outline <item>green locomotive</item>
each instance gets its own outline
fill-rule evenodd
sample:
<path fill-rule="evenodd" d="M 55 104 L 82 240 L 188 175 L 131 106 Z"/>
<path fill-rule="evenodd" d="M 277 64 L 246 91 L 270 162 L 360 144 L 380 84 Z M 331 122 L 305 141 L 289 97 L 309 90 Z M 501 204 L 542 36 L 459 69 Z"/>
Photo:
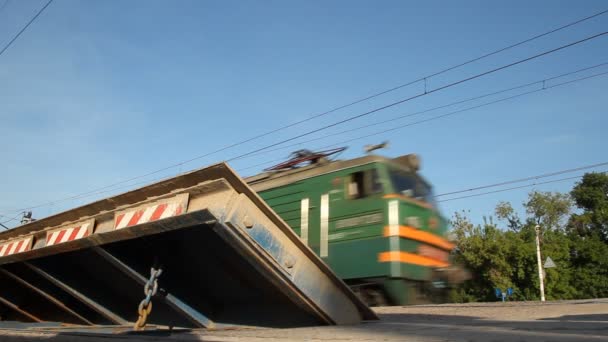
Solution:
<path fill-rule="evenodd" d="M 340 277 L 371 305 L 398 305 L 429 302 L 429 293 L 441 296 L 451 281 L 450 251 L 455 247 L 446 239 L 447 221 L 438 211 L 430 184 L 418 173 L 419 163 L 418 157 L 412 154 L 394 158 L 371 155 L 349 160 L 330 161 L 327 157 L 345 149 L 341 148 L 322 152 L 296 151 L 290 160 L 271 168 L 260 174 L 246 179 L 249 184 L 335 272 Z"/>

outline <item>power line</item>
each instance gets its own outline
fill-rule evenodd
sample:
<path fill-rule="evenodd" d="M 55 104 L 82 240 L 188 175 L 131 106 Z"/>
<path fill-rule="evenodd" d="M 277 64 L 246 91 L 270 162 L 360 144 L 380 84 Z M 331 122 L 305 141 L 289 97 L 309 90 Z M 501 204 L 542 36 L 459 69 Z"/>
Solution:
<path fill-rule="evenodd" d="M 463 196 L 446 199 L 442 200 L 438 200 L 437 202 L 445 202 L 455 200 L 468 198 L 486 195 L 496 193 L 514 190 L 529 187 L 546 184 L 558 182 L 575 179 L 579 179 L 585 175 L 576 176 L 548 181 L 535 183 L 514 187 L 503 189 L 497 190 L 481 193 Z M 608 171 L 603 171 L 602 173 L 608 173 Z"/>
<path fill-rule="evenodd" d="M 602 166 L 608 165 L 608 162 L 601 163 L 590 165 L 569 169 L 543 174 L 519 179 L 511 180 L 493 184 L 487 185 L 456 191 L 440 194 L 434 197 L 438 197 L 455 194 L 473 191 L 484 189 L 512 184 L 527 181 L 540 179 L 573 172 L 579 171 L 592 168 L 596 168 Z"/>
<path fill-rule="evenodd" d="M 282 144 L 291 141 L 310 135 L 347 122 L 367 116 L 385 109 L 390 108 L 403 103 L 444 90 L 469 81 L 479 78 L 541 57 L 582 43 L 608 34 L 608 30 L 571 43 L 516 61 L 478 74 L 471 76 L 425 92 L 409 97 L 369 111 L 356 115 L 347 118 L 322 127 L 298 135 L 266 146 L 240 155 L 227 160 L 228 161 L 232 161 Z"/>
<path fill-rule="evenodd" d="M 548 87 L 543 88 L 529 91 L 515 95 L 467 108 L 451 112 L 437 116 L 427 119 L 417 121 L 385 130 L 352 139 L 348 140 L 329 146 L 330 147 L 366 138 L 412 126 L 443 118 L 471 110 L 506 101 L 527 95 L 543 91 L 549 89 L 584 80 L 591 78 L 596 77 L 602 76 L 608 74 L 608 72 L 603 72 L 605 73 L 596 74 L 582 78 L 565 82 Z"/>
<path fill-rule="evenodd" d="M 604 10 L 551 30 L 526 39 L 505 47 L 493 51 L 458 64 L 454 65 L 433 73 L 382 91 L 334 108 L 288 125 L 278 128 L 275 130 L 265 133 L 250 140 L 244 141 L 244 143 L 276 132 L 311 120 L 331 113 L 369 100 L 420 82 L 425 81 L 433 77 L 438 76 L 461 67 L 478 61 L 497 54 L 522 45 L 559 31 L 602 15 L 608 13 L 608 10 Z"/>
<path fill-rule="evenodd" d="M 281 141 L 240 155 L 227 160 L 228 161 L 233 161 L 244 157 L 299 138 L 345 123 L 353 120 L 412 100 L 421 97 L 482 77 L 529 61 L 579 44 L 608 34 L 608 31 L 605 31 L 573 42 L 505 65 L 448 84 L 425 92 L 375 109 L 361 114 L 356 115 L 308 132 Z M 180 166 L 201 157 L 201 156 L 176 164 L 145 174 L 99 188 L 63 199 L 47 202 L 42 204 L 19 209 L 13 211 L 19 211 L 28 210 L 53 204 L 57 202 L 85 197 L 90 194 L 94 194 L 100 190 L 111 188 L 134 180 L 143 178 L 172 168 L 176 166 Z"/>
<path fill-rule="evenodd" d="M 82 195 L 94 194 L 99 191 L 115 187 L 117 185 L 123 184 L 168 170 L 194 161 L 233 148 L 269 135 L 285 129 L 290 128 L 303 123 L 314 119 L 363 102 L 397 90 L 442 74 L 455 69 L 505 51 L 567 28 L 599 16 L 608 13 L 607 9 L 562 26 L 513 44 L 447 68 L 434 73 L 400 85 L 371 95 L 334 108 L 307 118 L 266 132 L 250 138 L 228 145 L 208 153 L 203 154 L 184 161 L 124 180 L 72 196 L 65 200 L 75 199 Z M 50 0 L 43 9 L 49 5 L 52 0 Z M 35 208 L 31 207 L 27 209 Z M 49 203 L 57 202 L 55 201 Z"/>
<path fill-rule="evenodd" d="M 557 28 L 535 36 L 503 48 L 497 50 L 465 62 L 443 70 L 439 72 L 426 77 L 427 78 L 439 75 L 452 70 L 460 67 L 480 60 L 507 50 L 524 44 L 556 32 L 583 22 L 604 14 L 608 13 L 608 9 L 589 16 Z M 424 80 L 423 78 L 418 81 Z"/>
<path fill-rule="evenodd" d="M 557 87 L 573 83 L 608 74 L 608 72 L 604 72 L 602 73 L 596 74 L 560 83 L 552 86 L 525 92 L 515 95 L 467 108 L 451 112 L 430 118 L 383 130 L 366 135 L 346 140 L 330 145 L 317 148 L 319 149 L 324 149 L 346 144 L 351 142 L 394 131 L 419 124 L 443 118 L 449 116 L 479 108 L 520 97 L 556 87 Z M 241 170 L 245 170 L 277 161 L 275 160 L 271 160 L 240 169 Z M 283 160 L 282 158 L 277 160 Z"/>
<path fill-rule="evenodd" d="M 608 162 L 571 169 L 535 176 L 498 183 L 490 185 L 476 187 L 459 191 L 452 192 L 434 196 L 437 197 L 450 194 L 454 194 L 503 185 L 511 184 L 524 181 L 552 176 L 601 166 L 608 165 Z M 474 197 L 497 193 L 519 189 L 540 185 L 582 178 L 584 175 L 577 176 L 542 182 L 537 182 L 520 186 L 486 192 L 440 200 L 436 202 L 443 202 Z M 0 224 L 0 225 L 6 229 L 11 229 L 3 224 L 14 220 L 18 217 L 16 215 L 15 217 Z M 140 184 L 145 182 L 140 182 L 132 185 Z M 608 171 L 604 171 L 600 173 L 608 173 Z M 113 191 L 111 189 L 103 192 Z"/>
<path fill-rule="evenodd" d="M 10 218 L 7 220 L 0 223 L 1 224 L 4 226 L 4 224 L 8 223 L 17 219 L 22 213 L 20 213 L 15 216 L 11 218 Z M 7 216 L 1 215 L 0 216 L 4 217 L 8 217 Z"/>
<path fill-rule="evenodd" d="M 351 139 L 335 144 L 329 146 L 339 145 L 353 141 L 358 140 L 385 133 L 417 124 L 462 112 L 474 109 L 504 101 L 550 88 L 544 88 L 531 91 L 486 103 L 476 106 L 452 112 L 428 119 L 415 122 L 389 129 L 352 139 Z M 154 180 L 139 182 L 121 187 L 107 190 L 105 189 L 99 189 L 102 191 L 92 191 L 58 200 L 44 203 L 31 207 L 19 209 L 18 211 L 29 210 L 70 200 L 74 200 L 97 195 L 140 184 L 153 182 L 162 179 L 162 178 Z M 251 166 L 240 170 L 244 170 L 276 161 L 276 160 L 273 160 Z M 282 158 L 277 160 L 283 160 Z"/>
<path fill-rule="evenodd" d="M 351 102 L 314 115 L 309 117 L 266 132 L 239 142 L 232 144 L 211 152 L 198 156 L 186 161 L 173 165 L 169 168 L 180 166 L 198 159 L 206 157 L 246 143 L 298 125 L 326 115 L 352 106 L 403 88 L 439 75 L 486 58 L 508 50 L 570 27 L 602 15 L 608 13 L 608 10 L 604 10 L 551 30 L 516 43 L 499 49 L 483 55 L 449 67 L 433 73 L 405 83 L 359 99 Z M 156 173 L 156 172 L 144 175 L 143 177 Z M 159 172 L 166 170 L 166 168 L 158 171 Z"/>
<path fill-rule="evenodd" d="M 590 67 L 587 67 L 548 78 L 528 83 L 489 93 L 453 102 L 447 104 L 416 112 L 400 115 L 387 120 L 380 121 L 350 129 L 325 135 L 315 138 L 268 150 L 248 156 L 251 157 L 261 155 L 270 152 L 291 148 L 315 141 L 321 140 L 351 132 L 387 123 L 422 114 L 456 105 L 461 104 L 515 90 L 529 87 L 533 85 L 545 85 L 549 81 L 568 76 L 578 73 L 598 68 L 603 66 L 608 65 L 608 62 L 604 62 Z"/>
<path fill-rule="evenodd" d="M 387 129 L 382 130 L 369 134 L 346 140 L 336 143 L 317 148 L 318 149 L 326 149 L 346 144 L 355 141 L 387 133 L 408 127 L 440 119 L 460 113 L 502 102 L 538 92 L 569 84 L 586 80 L 592 78 L 602 76 L 608 74 L 608 72 L 599 73 L 553 85 L 525 92 L 511 96 L 499 99 L 474 106 L 454 111 L 426 119 L 413 122 Z"/>
<path fill-rule="evenodd" d="M 479 186 L 471 188 L 435 195 L 435 198 L 443 196 L 468 192 L 506 185 L 541 179 L 578 171 L 595 168 L 608 165 L 608 162 L 604 162 L 595 164 L 557 171 L 529 177 L 505 181 L 488 185 Z M 533 186 L 574 179 L 582 177 L 583 176 L 577 176 L 543 182 L 537 182 L 525 185 L 476 194 L 452 198 L 436 201 L 441 202 L 484 195 Z M 253 167 L 269 163 L 267 162 L 251 166 Z M 250 167 L 241 170 L 249 169 Z M 283 160 L 282 158 L 277 161 Z"/>
<path fill-rule="evenodd" d="M 569 81 L 563 82 L 552 86 L 530 91 L 505 98 L 500 99 L 472 107 L 466 108 L 427 119 L 418 121 L 404 125 L 351 139 L 335 144 L 324 147 L 322 148 L 327 148 L 335 146 L 381 134 L 407 127 L 441 118 L 463 112 L 512 99 L 526 95 L 568 84 L 607 74 L 608 72 L 603 72 L 605 73 L 596 74 Z M 149 184 L 163 179 L 172 178 L 169 176 L 130 184 L 109 190 L 101 189 L 98 191 L 93 191 L 45 203 L 18 210 L 20 211 L 29 210 L 70 200 L 80 199 L 106 193 L 133 186 L 147 183 Z M 268 161 L 248 167 L 239 169 L 241 171 L 269 163 L 275 161 Z M 277 160 L 284 160 L 282 158 Z"/>
<path fill-rule="evenodd" d="M 563 174 L 570 173 L 587 169 L 608 165 L 608 162 L 601 163 L 579 167 L 576 168 L 563 170 L 544 174 L 519 179 L 511 180 L 493 184 L 481 186 L 476 187 L 463 190 L 456 191 L 435 195 L 435 197 L 439 197 L 444 196 L 461 193 L 475 191 L 495 187 L 501 186 L 533 180 L 545 178 Z"/>
<path fill-rule="evenodd" d="M 247 170 L 273 162 L 280 162 L 285 160 L 284 156 L 283 158 L 274 159 L 269 161 L 267 161 L 253 165 L 236 170 L 238 171 L 243 171 Z"/>
<path fill-rule="evenodd" d="M 16 41 L 23 32 L 39 17 L 42 13 L 53 1 L 54 0 L 49 0 L 30 20 L 5 46 L 1 51 L 0 49 L 0 55 L 1 55 L 12 45 L 14 41 Z"/>

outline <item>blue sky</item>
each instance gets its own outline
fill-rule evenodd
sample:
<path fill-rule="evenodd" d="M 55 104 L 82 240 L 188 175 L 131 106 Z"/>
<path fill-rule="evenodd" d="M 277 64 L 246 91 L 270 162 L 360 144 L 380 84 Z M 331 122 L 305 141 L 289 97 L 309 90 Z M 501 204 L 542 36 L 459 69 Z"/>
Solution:
<path fill-rule="evenodd" d="M 0 58 L 0 214 L 14 217 L 13 210 L 72 196 L 162 168 L 426 75 L 606 9 L 606 1 L 455 1 L 216 1 L 84 1 L 56 0 Z M 608 75 L 537 93 L 351 143 L 343 157 L 361 156 L 363 145 L 389 140 L 391 145 L 383 154 L 393 156 L 414 152 L 422 157 L 424 174 L 440 193 L 606 161 Z M 608 37 L 603 37 L 538 59 L 365 117 L 301 140 L 305 140 L 554 76 L 608 61 Z M 217 154 L 109 189 L 104 193 L 34 209 L 34 217 L 42 217 L 126 190 L 142 182 L 211 164 L 421 92 L 424 86 L 420 83 Z M 429 90 L 606 30 L 608 23 L 607 14 L 530 43 L 427 80 Z M 491 213 L 498 200 L 512 201 L 520 211 L 529 188 L 442 203 L 441 208 L 447 216 L 465 208 L 475 220 Z M 9 1 L 3 8 L 0 1 L 0 47 L 7 43 L 47 0 Z M 463 105 L 301 145 L 313 149 L 460 109 Z M 264 168 L 251 166 L 285 157 L 294 147 L 236 161 L 231 165 L 246 177 Z M 544 191 L 569 191 L 574 180 L 535 187 Z M 582 75 L 608 71 L 608 65 Z"/>

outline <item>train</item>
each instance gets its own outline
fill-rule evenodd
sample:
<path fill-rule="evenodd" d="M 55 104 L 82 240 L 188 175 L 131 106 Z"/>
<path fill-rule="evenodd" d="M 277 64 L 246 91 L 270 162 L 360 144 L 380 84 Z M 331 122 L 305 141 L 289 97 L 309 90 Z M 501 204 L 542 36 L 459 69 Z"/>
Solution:
<path fill-rule="evenodd" d="M 448 237 L 448 221 L 438 209 L 431 184 L 420 174 L 420 158 L 414 153 L 391 158 L 373 154 L 347 160 L 339 160 L 331 157 L 345 151 L 344 147 L 323 151 L 298 150 L 289 159 L 245 180 L 262 198 L 326 264 L 368 304 L 374 306 L 446 302 L 449 288 L 462 281 L 462 269 L 452 263 L 450 256 L 455 246 Z"/>

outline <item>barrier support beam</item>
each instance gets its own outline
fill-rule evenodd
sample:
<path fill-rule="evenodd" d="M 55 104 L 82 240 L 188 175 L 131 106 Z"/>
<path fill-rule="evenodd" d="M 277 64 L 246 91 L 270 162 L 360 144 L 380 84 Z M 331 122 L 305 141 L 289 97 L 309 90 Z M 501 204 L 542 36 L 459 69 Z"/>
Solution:
<path fill-rule="evenodd" d="M 4 304 L 5 305 L 11 309 L 17 312 L 22 315 L 27 317 L 35 322 L 39 323 L 43 321 L 42 320 L 30 313 L 22 309 L 17 305 L 15 304 L 3 297 L 0 297 L 0 303 Z"/>
<path fill-rule="evenodd" d="M 169 293 L 163 296 L 160 296 L 166 304 L 200 328 L 204 328 L 211 329 L 215 327 L 215 323 L 210 319 L 185 303 L 173 295 Z M 148 279 L 146 278 L 110 253 L 101 247 L 96 246 L 91 249 L 122 272 L 134 280 L 141 285 L 145 285 Z"/>
<path fill-rule="evenodd" d="M 109 320 L 116 324 L 121 325 L 127 325 L 130 323 L 123 318 L 117 315 L 103 306 L 87 297 L 81 293 L 63 282 L 37 267 L 28 262 L 22 263 L 32 270 L 48 280 L 56 286 L 62 289 L 83 303 Z"/>
<path fill-rule="evenodd" d="M 90 325 L 95 325 L 93 323 L 82 316 L 73 310 L 68 307 L 59 300 L 53 296 L 36 287 L 20 277 L 7 270 L 0 268 L 0 272 L 11 278 L 22 285 L 28 288 L 37 293 L 64 311 L 75 317 L 84 323 Z"/>

